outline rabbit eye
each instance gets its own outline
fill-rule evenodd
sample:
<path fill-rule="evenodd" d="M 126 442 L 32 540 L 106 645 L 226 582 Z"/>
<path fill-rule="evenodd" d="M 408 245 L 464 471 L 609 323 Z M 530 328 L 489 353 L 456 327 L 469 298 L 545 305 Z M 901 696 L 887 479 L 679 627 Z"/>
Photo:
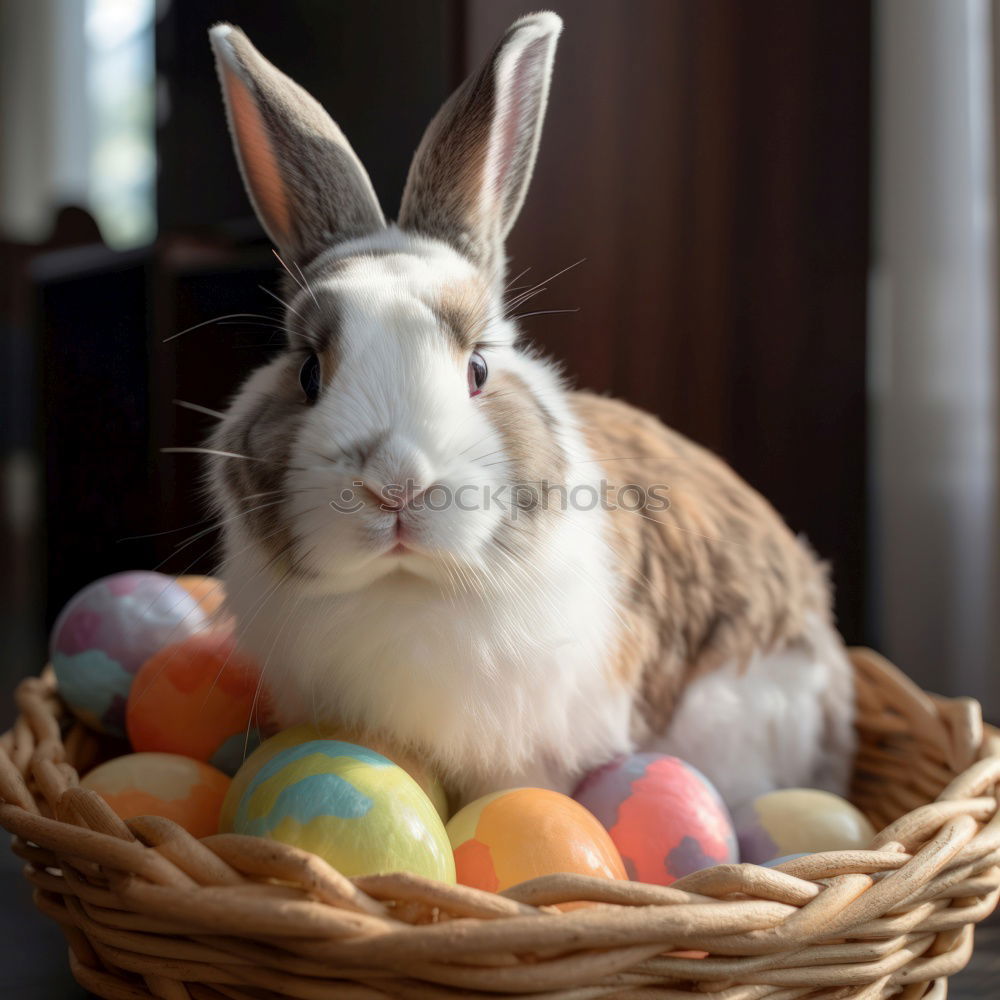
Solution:
<path fill-rule="evenodd" d="M 485 360 L 479 352 L 473 352 L 470 358 L 468 368 L 468 385 L 470 396 L 478 395 L 487 378 L 488 371 Z"/>
<path fill-rule="evenodd" d="M 309 404 L 315 402 L 319 394 L 321 383 L 321 371 L 319 359 L 315 353 L 310 353 L 303 362 L 299 372 L 299 382 Z"/>

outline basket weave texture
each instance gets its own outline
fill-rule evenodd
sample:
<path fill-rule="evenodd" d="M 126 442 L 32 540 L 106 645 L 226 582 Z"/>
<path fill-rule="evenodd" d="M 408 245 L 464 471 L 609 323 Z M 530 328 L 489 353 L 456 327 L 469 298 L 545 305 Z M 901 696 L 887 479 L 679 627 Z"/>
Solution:
<path fill-rule="evenodd" d="M 977 702 L 926 695 L 874 652 L 854 649 L 860 745 L 852 797 L 880 830 L 870 850 L 813 854 L 770 869 L 747 864 L 720 866 L 694 873 L 669 888 L 567 875 L 542 877 L 497 895 L 402 874 L 347 879 L 314 855 L 266 840 L 224 834 L 197 841 L 166 818 L 142 817 L 123 823 L 97 795 L 80 788 L 77 777 L 102 753 L 97 737 L 67 717 L 50 672 L 23 682 L 15 693 L 21 716 L 0 741 L 0 824 L 10 832 L 40 909 L 60 924 L 68 940 L 71 969 L 82 986 L 108 1000 L 231 1000 L 485 997 L 508 994 L 575 1000 L 609 997 L 679 1000 L 709 993 L 717 1000 L 944 999 L 947 977 L 967 964 L 975 925 L 993 911 L 1000 893 L 1000 734 L 984 728 Z"/>

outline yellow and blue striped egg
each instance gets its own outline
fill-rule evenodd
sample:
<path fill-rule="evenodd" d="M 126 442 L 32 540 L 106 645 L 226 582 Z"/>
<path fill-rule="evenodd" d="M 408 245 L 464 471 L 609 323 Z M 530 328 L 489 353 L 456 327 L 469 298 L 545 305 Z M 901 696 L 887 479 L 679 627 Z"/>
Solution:
<path fill-rule="evenodd" d="M 407 772 L 382 755 L 370 749 L 342 741 L 318 739 L 286 748 L 266 762 L 255 774 L 242 795 L 233 820 L 233 830 L 237 833 L 267 837 L 317 854 L 346 876 L 405 871 L 448 882 L 455 882 L 455 868 L 452 850 L 440 816 L 427 795 Z"/>
<path fill-rule="evenodd" d="M 332 723 L 315 724 L 305 723 L 282 731 L 266 739 L 245 759 L 234 776 L 220 815 L 219 832 L 224 833 L 232 832 L 236 811 L 247 787 L 265 765 L 277 755 L 290 747 L 317 740 L 332 740 L 359 745 L 381 754 L 400 766 L 415 780 L 431 801 L 443 822 L 447 823 L 449 812 L 447 795 L 440 781 L 415 755 L 402 753 L 379 738 L 353 731 Z"/>

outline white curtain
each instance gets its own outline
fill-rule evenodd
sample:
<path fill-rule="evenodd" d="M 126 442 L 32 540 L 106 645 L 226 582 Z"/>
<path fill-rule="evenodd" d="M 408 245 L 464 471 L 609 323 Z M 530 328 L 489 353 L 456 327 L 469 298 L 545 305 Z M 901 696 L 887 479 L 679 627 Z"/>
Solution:
<path fill-rule="evenodd" d="M 147 243 L 155 233 L 154 193 L 155 161 L 154 136 L 155 88 L 153 38 L 154 0 L 0 0 L 0 215 L 0 237 L 33 244 L 48 238 L 56 211 L 65 204 L 86 207 L 94 215 L 108 244 L 119 248 Z"/>
<path fill-rule="evenodd" d="M 873 220 L 870 393 L 874 618 L 883 650 L 928 689 L 980 698 L 988 716 L 1000 720 L 998 524 L 997 461 L 997 277 L 996 128 L 994 10 L 990 0 L 880 0 L 876 7 Z"/>
<path fill-rule="evenodd" d="M 88 100 L 84 38 L 87 4 L 82 0 L 0 0 L 0 158 L 0 232 L 6 238 L 29 243 L 38 242 L 49 236 L 55 208 L 63 204 L 88 204 L 90 155 L 90 108 Z"/>

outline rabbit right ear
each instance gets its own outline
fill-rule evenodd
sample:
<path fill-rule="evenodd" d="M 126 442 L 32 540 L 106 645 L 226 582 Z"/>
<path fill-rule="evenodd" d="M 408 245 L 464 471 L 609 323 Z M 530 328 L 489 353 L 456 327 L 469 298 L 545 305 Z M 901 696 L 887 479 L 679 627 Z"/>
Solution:
<path fill-rule="evenodd" d="M 228 24 L 218 24 L 209 31 L 226 105 L 228 122 L 245 185 L 261 224 L 281 251 L 302 265 L 338 241 L 369 234 L 385 226 L 385 220 L 369 178 L 340 129 L 314 98 L 260 55 L 241 30 Z"/>
<path fill-rule="evenodd" d="M 399 221 L 401 228 L 444 240 L 464 253 L 498 281 L 504 266 L 503 243 L 522 206 L 535 161 L 546 106 L 554 53 L 563 22 L 555 13 L 544 11 L 522 17 L 508 29 L 478 72 L 469 77 L 447 101 L 427 129 L 411 167 L 403 197 Z"/>

